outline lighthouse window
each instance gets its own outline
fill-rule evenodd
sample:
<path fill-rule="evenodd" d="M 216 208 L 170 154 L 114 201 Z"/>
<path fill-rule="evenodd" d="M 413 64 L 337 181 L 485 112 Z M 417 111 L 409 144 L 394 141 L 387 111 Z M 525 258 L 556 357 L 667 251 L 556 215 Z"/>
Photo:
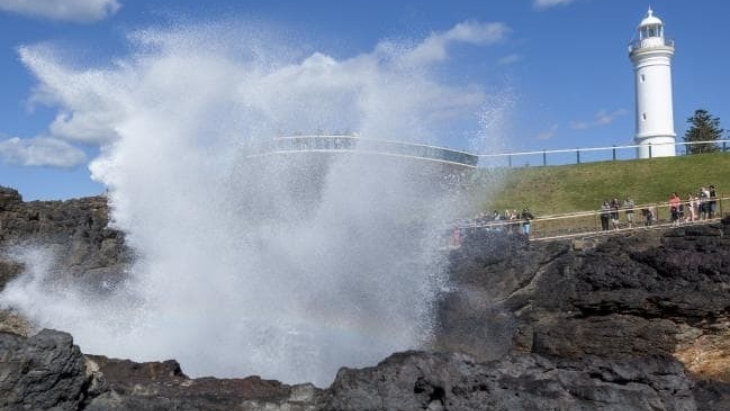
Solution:
<path fill-rule="evenodd" d="M 651 27 L 650 29 L 649 27 L 649 37 L 655 37 L 656 35 L 656 33 L 655 28 Z"/>
<path fill-rule="evenodd" d="M 640 79 L 641 82 L 644 82 L 645 80 L 645 75 L 643 74 L 641 74 Z"/>
<path fill-rule="evenodd" d="M 647 116 L 646 117 L 646 113 L 642 113 L 642 120 L 646 120 Z"/>

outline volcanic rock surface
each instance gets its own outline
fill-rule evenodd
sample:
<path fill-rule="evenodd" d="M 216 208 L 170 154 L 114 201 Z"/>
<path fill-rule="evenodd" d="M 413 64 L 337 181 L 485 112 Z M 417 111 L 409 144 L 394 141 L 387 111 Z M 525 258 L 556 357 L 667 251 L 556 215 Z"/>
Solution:
<path fill-rule="evenodd" d="M 486 232 L 468 237 L 459 249 L 450 251 L 450 281 L 436 309 L 438 325 L 431 347 L 391 355 L 376 366 L 360 369 L 342 368 L 329 388 L 319 388 L 310 384 L 289 385 L 252 376 L 236 379 L 188 378 L 176 360 L 142 363 L 82 353 L 64 330 L 39 330 L 11 309 L 0 312 L 0 410 L 420 410 L 730 410 L 730 239 L 724 235 L 730 230 L 730 218 L 720 222 L 661 230 L 635 230 L 599 238 L 550 242 L 529 241 L 523 236 Z M 24 202 L 16 190 L 0 187 L 0 288 L 24 273 L 25 266 L 10 250 L 27 247 L 44 247 L 58 256 L 56 277 L 102 294 L 124 279 L 125 268 L 134 258 L 124 244 L 124 234 L 110 228 L 106 200 L 103 196 L 59 202 Z"/>

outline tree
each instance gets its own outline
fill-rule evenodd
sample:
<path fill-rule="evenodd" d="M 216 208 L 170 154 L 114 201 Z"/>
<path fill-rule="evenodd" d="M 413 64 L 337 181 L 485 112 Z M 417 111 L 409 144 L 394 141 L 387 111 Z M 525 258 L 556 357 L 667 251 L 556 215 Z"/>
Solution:
<path fill-rule="evenodd" d="M 713 142 L 722 138 L 723 129 L 719 127 L 720 119 L 713 116 L 703 109 L 697 109 L 692 117 L 687 118 L 687 123 L 691 123 L 691 127 L 686 130 L 684 137 L 684 141 L 691 144 L 685 145 L 687 154 L 696 154 L 720 151 L 720 147 Z M 698 143 L 700 142 L 708 142 L 706 143 Z"/>

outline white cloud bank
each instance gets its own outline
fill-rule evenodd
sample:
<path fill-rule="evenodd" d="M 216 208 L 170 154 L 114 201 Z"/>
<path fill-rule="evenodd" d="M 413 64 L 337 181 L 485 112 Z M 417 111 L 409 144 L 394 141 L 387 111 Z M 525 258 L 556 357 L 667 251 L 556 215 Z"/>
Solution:
<path fill-rule="evenodd" d="M 409 52 L 403 56 L 403 60 L 413 65 L 419 65 L 445 61 L 448 57 L 448 48 L 453 45 L 460 43 L 480 46 L 492 44 L 502 41 L 511 30 L 506 24 L 500 22 L 486 23 L 474 21 L 466 21 L 456 25 L 446 32 L 437 32 L 433 33 Z"/>
<path fill-rule="evenodd" d="M 17 137 L 13 137 L 8 139 L 0 141 L 0 157 L 5 163 L 9 164 L 25 166 L 47 166 L 63 168 L 72 168 L 81 164 L 86 161 L 86 157 L 83 151 L 62 140 L 45 137 L 39 137 L 27 139 L 22 139 Z"/>
<path fill-rule="evenodd" d="M 31 104 L 52 107 L 57 113 L 44 136 L 23 140 L 14 138 L 0 143 L 0 159 L 13 164 L 71 167 L 86 159 L 76 143 L 103 149 L 113 143 L 139 119 L 161 114 L 159 121 L 181 128 L 183 123 L 199 121 L 197 116 L 182 113 L 222 112 L 237 106 L 244 113 L 256 113 L 254 123 L 267 126 L 248 131 L 244 125 L 236 132 L 242 135 L 272 135 L 272 128 L 281 133 L 313 132 L 317 130 L 356 130 L 375 138 L 388 138 L 394 135 L 416 135 L 428 142 L 440 134 L 436 130 L 460 119 L 474 117 L 486 95 L 479 88 L 447 85 L 431 72 L 431 66 L 449 62 L 449 48 L 457 44 L 483 46 L 502 41 L 510 30 L 505 24 L 464 21 L 443 32 L 436 32 L 415 43 L 380 42 L 371 51 L 340 60 L 320 52 L 292 58 L 287 51 L 263 35 L 265 45 L 223 23 L 192 31 L 187 27 L 172 31 L 144 30 L 131 33 L 129 39 L 137 52 L 103 67 L 83 67 L 73 62 L 72 54 L 47 43 L 18 48 L 20 59 L 38 81 L 30 97 Z M 271 50 L 266 57 L 249 60 L 244 57 L 250 50 Z M 240 45 L 240 38 L 250 38 L 252 43 L 236 51 L 232 44 Z M 153 144 L 154 134 L 140 144 Z"/>
<path fill-rule="evenodd" d="M 322 127 L 326 129 L 355 129 L 373 136 L 390 136 L 397 132 L 417 134 L 432 125 L 427 123 L 473 114 L 485 98 L 481 90 L 445 85 L 430 74 L 429 66 L 448 61 L 448 48 L 457 43 L 488 45 L 502 40 L 510 29 L 502 23 L 483 23 L 468 21 L 456 25 L 448 31 L 432 34 L 413 46 L 382 41 L 373 50 L 341 61 L 318 51 L 297 61 L 279 59 L 276 45 L 269 43 L 271 61 L 261 65 L 232 55 L 227 37 L 235 36 L 225 23 L 190 36 L 188 28 L 165 33 L 152 29 L 131 33 L 130 40 L 141 52 L 128 59 L 121 59 L 106 68 L 80 68 L 67 59 L 68 55 L 46 44 L 20 47 L 20 59 L 38 80 L 31 97 L 31 103 L 57 108 L 57 114 L 49 129 L 50 136 L 73 143 L 107 146 L 118 138 L 118 131 L 133 117 L 145 112 L 152 113 L 168 105 L 175 112 L 197 105 L 212 104 L 244 105 L 288 132 L 313 131 Z M 264 46 L 252 45 L 255 51 Z"/>
<path fill-rule="evenodd" d="M 0 10 L 38 18 L 83 23 L 92 22 L 102 20 L 116 13 L 121 6 L 119 0 L 0 0 Z"/>

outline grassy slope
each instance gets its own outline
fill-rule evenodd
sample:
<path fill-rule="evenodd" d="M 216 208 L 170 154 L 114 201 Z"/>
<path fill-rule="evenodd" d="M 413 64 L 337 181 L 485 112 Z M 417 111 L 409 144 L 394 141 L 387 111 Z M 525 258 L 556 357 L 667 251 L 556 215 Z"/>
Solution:
<path fill-rule="evenodd" d="M 674 190 L 684 200 L 690 192 L 696 195 L 701 186 L 715 185 L 718 197 L 730 197 L 730 153 L 713 153 L 669 158 L 599 162 L 574 165 L 502 169 L 504 185 L 484 202 L 484 210 L 501 210 L 528 207 L 537 215 L 546 215 L 599 209 L 602 201 L 616 197 L 623 201 L 627 195 L 631 195 L 637 205 L 667 201 Z"/>

